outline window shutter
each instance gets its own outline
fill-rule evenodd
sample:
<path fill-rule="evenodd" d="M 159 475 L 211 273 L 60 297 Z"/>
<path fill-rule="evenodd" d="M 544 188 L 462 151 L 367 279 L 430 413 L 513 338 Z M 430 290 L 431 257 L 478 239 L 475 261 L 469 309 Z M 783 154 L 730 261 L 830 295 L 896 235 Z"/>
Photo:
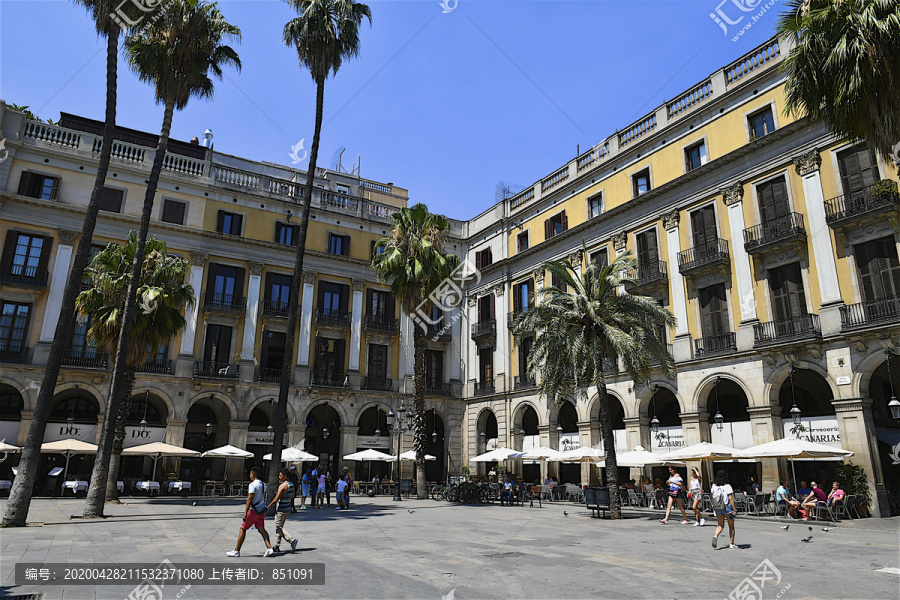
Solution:
<path fill-rule="evenodd" d="M 546 219 L 544 223 L 545 235 L 545 239 L 549 239 L 553 236 L 552 232 L 550 219 Z"/>
<path fill-rule="evenodd" d="M 710 287 L 712 323 L 712 334 L 717 336 L 725 334 L 729 331 L 728 322 L 726 296 L 725 286 L 721 284 Z"/>
<path fill-rule="evenodd" d="M 8 274 L 13 264 L 13 259 L 19 234 L 15 231 L 11 230 L 7 232 L 2 258 L 3 272 Z"/>
<path fill-rule="evenodd" d="M 863 300 L 869 302 L 881 298 L 883 294 L 883 290 L 881 285 L 881 281 L 877 275 L 878 265 L 878 260 L 875 254 L 874 242 L 857 245 L 855 248 L 857 268 L 862 292 Z"/>
<path fill-rule="evenodd" d="M 344 312 L 348 311 L 348 306 L 350 291 L 350 285 L 341 285 L 340 299 L 339 308 L 340 311 Z"/>
<path fill-rule="evenodd" d="M 522 294 L 524 283 L 514 284 L 513 289 L 514 312 L 519 313 L 522 309 Z"/>
<path fill-rule="evenodd" d="M 317 307 L 320 309 L 325 308 L 325 302 L 324 298 L 325 294 L 325 283 L 320 281 L 318 286 L 317 303 Z"/>
<path fill-rule="evenodd" d="M 57 177 L 54 177 L 50 195 L 50 200 L 56 201 L 58 198 L 60 184 L 61 178 Z"/>
<path fill-rule="evenodd" d="M 482 255 L 480 251 L 475 253 L 476 265 L 476 270 L 480 270 L 482 267 Z"/>
<path fill-rule="evenodd" d="M 701 334 L 705 337 L 709 337 L 713 335 L 712 313 L 710 288 L 704 288 L 700 290 Z"/>
<path fill-rule="evenodd" d="M 52 247 L 53 241 L 52 237 L 47 236 L 43 238 L 40 259 L 39 257 L 38 269 L 42 272 L 47 269 Z"/>
<path fill-rule="evenodd" d="M 805 298 L 805 293 L 800 272 L 799 263 L 796 263 L 787 267 L 787 275 L 786 280 L 791 312 L 789 317 L 796 318 L 807 314 Z"/>
<path fill-rule="evenodd" d="M 375 250 L 376 242 L 377 241 L 373 240 L 370 243 L 370 257 L 373 258 L 375 257 Z"/>
<path fill-rule="evenodd" d="M 218 364 L 231 364 L 231 346 L 232 328 L 227 326 L 219 326 L 217 353 L 216 359 Z"/>
<path fill-rule="evenodd" d="M 706 241 L 706 232 L 703 209 L 690 212 L 693 237 L 694 247 L 699 248 L 705 245 Z"/>
<path fill-rule="evenodd" d="M 242 297 L 244 292 L 244 269 L 238 267 L 235 271 L 235 284 L 234 297 Z"/>
<path fill-rule="evenodd" d="M 228 233 L 224 231 L 224 225 L 225 211 L 219 210 L 217 214 L 217 224 L 216 228 L 217 232 L 224 233 Z"/>
<path fill-rule="evenodd" d="M 336 372 L 341 373 L 345 372 L 344 371 L 345 340 L 342 339 L 334 341 L 334 365 Z"/>
<path fill-rule="evenodd" d="M 487 319 L 488 321 L 495 318 L 495 297 L 493 293 L 489 295 L 490 300 L 489 305 L 490 313 Z"/>
<path fill-rule="evenodd" d="M 20 195 L 27 195 L 27 191 L 33 174 L 27 171 L 23 171 L 21 176 L 17 193 Z"/>
<path fill-rule="evenodd" d="M 566 231 L 568 228 L 568 221 L 567 217 L 566 212 L 564 209 L 560 214 L 562 231 Z"/>
<path fill-rule="evenodd" d="M 377 316 L 376 307 L 374 303 L 374 290 L 369 288 L 366 292 L 366 304 L 368 315 L 373 316 Z"/>
<path fill-rule="evenodd" d="M 790 212 L 788 201 L 786 185 L 784 178 L 777 181 L 773 182 L 773 199 L 775 211 L 775 215 L 774 218 L 780 218 L 788 215 Z"/>
<path fill-rule="evenodd" d="M 878 244 L 882 247 L 881 252 L 881 269 L 885 291 L 888 296 L 895 297 L 900 296 L 900 261 L 897 254 L 896 245 L 892 237 L 880 239 Z"/>
<path fill-rule="evenodd" d="M 242 227 L 243 215 L 234 214 L 232 220 L 232 229 L 231 231 L 232 235 L 241 235 Z"/>
<path fill-rule="evenodd" d="M 351 236 L 343 236 L 342 255 L 349 256 L 350 254 L 350 248 Z"/>
<path fill-rule="evenodd" d="M 395 310 L 395 300 L 392 294 L 388 293 L 385 306 L 385 316 L 389 319 L 395 318 L 396 311 Z"/>

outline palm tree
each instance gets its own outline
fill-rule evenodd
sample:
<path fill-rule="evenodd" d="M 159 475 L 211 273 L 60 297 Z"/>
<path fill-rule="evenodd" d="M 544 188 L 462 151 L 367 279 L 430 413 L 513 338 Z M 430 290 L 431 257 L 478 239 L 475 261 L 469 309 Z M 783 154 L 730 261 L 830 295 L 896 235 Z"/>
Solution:
<path fill-rule="evenodd" d="M 900 4 L 895 0 L 791 0 L 778 22 L 778 34 L 792 37 L 796 43 L 784 61 L 782 68 L 787 75 L 785 112 L 808 116 L 811 124 L 825 123 L 831 131 L 842 137 L 865 140 L 887 158 L 900 142 Z"/>
<path fill-rule="evenodd" d="M 79 242 L 70 275 L 63 294 L 59 316 L 25 444 L 19 462 L 17 475 L 11 488 L 5 512 L 0 527 L 25 527 L 44 433 L 62 362 L 74 323 L 75 300 L 79 292 L 84 271 L 90 259 L 90 249 L 102 192 L 106 178 L 110 159 L 115 127 L 117 88 L 117 59 L 120 30 L 118 21 L 112 17 L 120 0 L 74 0 L 78 4 L 84 6 L 93 20 L 98 35 L 106 38 L 107 45 L 106 64 L 106 95 L 105 118 L 100 155 L 94 185 L 86 210 Z"/>
<path fill-rule="evenodd" d="M 398 299 L 405 312 L 411 316 L 418 310 L 430 316 L 433 304 L 431 297 L 452 274 L 459 264 L 459 256 L 445 253 L 446 233 L 450 225 L 446 217 L 430 213 L 426 205 L 419 203 L 410 208 L 404 208 L 392 215 L 394 223 L 390 237 L 380 239 L 376 244 L 376 254 L 372 261 L 372 266 L 381 282 L 391 285 L 393 296 Z M 426 427 L 424 397 L 426 380 L 425 365 L 426 346 L 424 326 L 414 326 L 414 446 L 416 457 L 417 499 L 427 499 L 425 476 Z"/>
<path fill-rule="evenodd" d="M 118 464 L 125 436 L 125 423 L 129 415 L 136 368 L 146 361 L 148 354 L 169 343 L 187 324 L 181 310 L 195 302 L 194 289 L 185 280 L 188 260 L 166 254 L 166 243 L 151 236 L 146 243 L 137 294 L 141 299 L 141 309 L 135 313 L 125 365 L 124 384 L 118 412 L 114 420 L 115 426 L 113 449 L 106 489 L 106 501 L 116 501 Z M 123 246 L 110 244 L 93 258 L 91 266 L 86 270 L 93 286 L 79 293 L 76 308 L 81 316 L 90 318 L 91 326 L 87 332 L 88 339 L 99 348 L 117 347 L 121 328 L 124 300 L 128 285 L 130 272 L 137 246 L 137 233 L 131 232 L 128 243 Z"/>
<path fill-rule="evenodd" d="M 302 194 L 303 207 L 299 227 L 294 269 L 291 284 L 291 303 L 288 322 L 288 332 L 285 337 L 284 352 L 274 430 L 273 454 L 268 473 L 268 484 L 272 495 L 277 488 L 277 473 L 281 465 L 281 441 L 284 435 L 288 394 L 291 379 L 296 331 L 299 318 L 299 300 L 306 241 L 322 122 L 325 81 L 330 74 L 336 75 L 344 60 L 358 56 L 360 50 L 359 27 L 364 17 L 371 21 L 371 11 L 367 5 L 349 0 L 285 0 L 302 15 L 286 23 L 283 32 L 283 43 L 296 49 L 300 66 L 307 68 L 316 84 L 316 110 L 314 136 L 310 152 L 306 181 Z"/>
<path fill-rule="evenodd" d="M 628 270 L 638 265 L 627 252 L 604 268 L 591 261 L 581 277 L 569 261 L 553 261 L 543 264 L 570 291 L 551 286 L 543 289 L 543 298 L 534 307 L 519 315 L 514 324 L 515 341 L 518 345 L 527 337 L 537 335 L 527 362 L 528 375 L 538 380 L 538 389 L 551 403 L 572 393 L 579 400 L 587 400 L 590 387 L 595 386 L 599 397 L 601 434 L 603 438 L 606 467 L 606 480 L 610 493 L 610 513 L 612 518 L 621 518 L 615 449 L 604 370 L 605 366 L 621 357 L 627 374 L 636 382 L 648 380 L 652 362 L 657 361 L 666 375 L 671 374 L 673 362 L 659 333 L 659 326 L 675 324 L 673 315 L 651 298 L 616 292 L 619 286 L 634 283 L 623 275 Z"/>
<path fill-rule="evenodd" d="M 240 60 L 232 48 L 222 43 L 225 38 L 240 39 L 240 29 L 228 23 L 215 4 L 200 0 L 170 0 L 162 8 L 158 18 L 139 31 L 128 36 L 125 41 L 129 65 L 142 81 L 154 84 L 156 101 L 165 105 L 162 127 L 146 191 L 129 281 L 124 300 L 108 406 L 107 415 L 117 415 L 124 388 L 140 271 L 143 264 L 152 208 L 167 146 L 174 110 L 184 108 L 192 97 L 211 98 L 215 89 L 210 74 L 221 80 L 223 66 L 230 65 L 240 69 Z M 84 517 L 102 517 L 113 440 L 114 419 L 107 419 L 104 423 L 86 500 Z"/>

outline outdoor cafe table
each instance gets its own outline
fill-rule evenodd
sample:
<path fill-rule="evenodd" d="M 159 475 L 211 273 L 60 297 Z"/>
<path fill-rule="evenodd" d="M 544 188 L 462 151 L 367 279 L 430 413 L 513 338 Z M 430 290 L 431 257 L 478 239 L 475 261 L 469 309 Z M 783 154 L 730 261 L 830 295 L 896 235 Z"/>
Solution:
<path fill-rule="evenodd" d="M 117 481 L 116 485 L 118 493 L 119 492 L 124 492 L 124 482 L 121 481 Z"/>
<path fill-rule="evenodd" d="M 11 487 L 11 481 L 9 480 L 0 480 L 0 490 L 5 489 L 10 489 Z"/>
<path fill-rule="evenodd" d="M 65 481 L 62 485 L 62 490 L 65 491 L 65 489 L 71 489 L 75 493 L 82 491 L 87 491 L 88 487 L 88 481 Z"/>
<path fill-rule="evenodd" d="M 182 492 L 191 490 L 191 481 L 170 481 L 168 484 L 168 491 L 171 492 L 176 489 Z"/>
<path fill-rule="evenodd" d="M 140 481 L 136 483 L 136 488 L 151 493 L 155 491 L 159 493 L 160 486 L 158 482 L 154 481 Z"/>

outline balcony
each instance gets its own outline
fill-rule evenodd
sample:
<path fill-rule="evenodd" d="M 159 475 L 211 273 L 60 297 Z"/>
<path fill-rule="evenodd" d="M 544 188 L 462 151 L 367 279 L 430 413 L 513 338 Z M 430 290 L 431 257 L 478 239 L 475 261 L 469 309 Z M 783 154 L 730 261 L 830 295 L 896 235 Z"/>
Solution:
<path fill-rule="evenodd" d="M 137 372 L 145 373 L 164 374 L 169 374 L 173 373 L 171 360 L 149 360 L 136 368 Z"/>
<path fill-rule="evenodd" d="M 840 311 L 843 331 L 866 328 L 886 324 L 896 325 L 900 318 L 900 296 L 880 299 L 853 304 L 840 307 Z"/>
<path fill-rule="evenodd" d="M 310 385 L 328 387 L 348 387 L 347 377 L 344 373 L 330 372 L 312 372 L 310 378 Z"/>
<path fill-rule="evenodd" d="M 754 325 L 755 347 L 761 347 L 772 346 L 801 341 L 808 341 L 821 339 L 821 332 L 818 315 L 812 314 L 808 314 L 788 320 L 764 322 Z"/>
<path fill-rule="evenodd" d="M 213 292 L 206 292 L 204 295 L 204 308 L 208 310 L 212 310 L 241 313 L 245 310 L 246 299 L 244 297 L 230 294 L 225 294 Z"/>
<path fill-rule="evenodd" d="M 668 280 L 667 263 L 664 261 L 655 261 L 644 265 L 640 265 L 635 269 L 627 270 L 626 277 L 632 281 L 627 285 L 629 293 L 636 294 L 641 294 L 648 293 L 667 286 Z"/>
<path fill-rule="evenodd" d="M 494 393 L 494 382 L 475 382 L 474 387 L 474 395 L 477 396 L 492 394 Z"/>
<path fill-rule="evenodd" d="M 878 217 L 887 213 L 900 211 L 900 193 L 898 193 L 896 183 L 890 180 L 880 182 L 855 192 L 830 199 L 825 201 L 826 221 L 831 228 L 839 228 L 854 222 L 869 221 L 874 217 Z"/>
<path fill-rule="evenodd" d="M 514 382 L 513 386 L 515 390 L 521 389 L 525 389 L 532 388 L 536 387 L 536 383 L 534 378 L 526 375 L 521 375 L 517 376 L 514 376 Z"/>
<path fill-rule="evenodd" d="M 391 317 L 376 315 L 366 315 L 364 325 L 364 329 L 367 331 L 385 332 L 393 334 L 397 334 L 399 330 L 399 320 Z"/>
<path fill-rule="evenodd" d="M 350 327 L 351 312 L 326 308 L 317 308 L 315 314 L 316 324 L 338 327 Z"/>
<path fill-rule="evenodd" d="M 446 341 L 452 339 L 452 334 L 451 327 L 447 326 L 450 325 L 442 320 L 442 321 L 434 325 L 427 324 L 426 337 L 434 341 Z"/>
<path fill-rule="evenodd" d="M 282 369 L 275 367 L 257 367 L 255 380 L 259 382 L 280 383 Z"/>
<path fill-rule="evenodd" d="M 67 351 L 62 360 L 62 365 L 72 367 L 95 369 L 106 369 L 108 365 L 108 353 L 102 353 L 94 349 L 71 348 Z"/>
<path fill-rule="evenodd" d="M 451 387 L 449 383 L 426 381 L 425 390 L 426 395 L 439 396 L 451 396 Z"/>
<path fill-rule="evenodd" d="M 277 301 L 269 299 L 264 299 L 262 302 L 262 314 L 265 316 L 281 318 L 288 318 L 290 313 L 290 302 L 285 302 Z"/>
<path fill-rule="evenodd" d="M 16 349 L 4 349 L 0 350 L 0 363 L 28 364 L 29 354 L 30 349 L 27 347 L 21 347 Z"/>
<path fill-rule="evenodd" d="M 673 356 L 673 344 L 666 344 L 666 352 L 671 359 Z M 651 357 L 650 364 L 654 366 L 660 366 L 662 361 L 655 357 Z"/>
<path fill-rule="evenodd" d="M 786 246 L 804 241 L 807 235 L 804 224 L 803 216 L 798 213 L 791 213 L 783 217 L 745 229 L 743 234 L 745 250 L 750 254 L 754 254 L 781 249 Z"/>
<path fill-rule="evenodd" d="M 722 239 L 716 239 L 703 245 L 679 252 L 677 256 L 679 269 L 681 275 L 697 274 L 721 267 L 729 266 L 730 259 L 727 241 Z"/>
<path fill-rule="evenodd" d="M 381 391 L 392 392 L 392 379 L 381 377 L 365 377 L 363 383 L 363 389 L 368 390 Z"/>
<path fill-rule="evenodd" d="M 513 330 L 515 320 L 521 315 L 527 312 L 531 307 L 527 307 L 514 311 L 510 311 L 508 314 L 508 328 Z"/>
<path fill-rule="evenodd" d="M 734 332 L 712 336 L 705 336 L 694 340 L 694 353 L 696 358 L 702 358 L 736 351 L 736 336 Z"/>
<path fill-rule="evenodd" d="M 17 287 L 40 288 L 45 288 L 48 280 L 49 274 L 47 269 L 40 269 L 36 267 L 25 267 L 18 265 L 13 265 L 8 269 L 4 269 L 0 274 L 0 283 Z"/>
<path fill-rule="evenodd" d="M 488 319 L 490 320 L 481 321 L 471 325 L 471 338 L 474 340 L 490 336 L 495 335 L 496 331 L 496 319 Z"/>
<path fill-rule="evenodd" d="M 234 380 L 238 379 L 239 370 L 237 364 L 219 363 L 215 361 L 195 361 L 194 376 L 199 377 Z"/>

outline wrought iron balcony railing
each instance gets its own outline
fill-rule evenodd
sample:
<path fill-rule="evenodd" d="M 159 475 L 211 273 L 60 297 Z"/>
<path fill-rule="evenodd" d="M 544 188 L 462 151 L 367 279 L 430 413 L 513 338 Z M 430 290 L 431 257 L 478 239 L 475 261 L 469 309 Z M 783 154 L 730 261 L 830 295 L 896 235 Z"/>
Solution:
<path fill-rule="evenodd" d="M 631 269 L 626 272 L 626 277 L 633 281 L 633 285 L 628 285 L 631 289 L 636 291 L 644 289 L 649 289 L 666 285 L 668 281 L 667 262 L 659 260 L 640 265 L 636 269 Z"/>
<path fill-rule="evenodd" d="M 13 265 L 0 271 L 0 283 L 12 285 L 41 288 L 46 287 L 49 274 L 47 269 L 40 269 L 36 267 L 29 267 L 18 265 Z"/>
<path fill-rule="evenodd" d="M 451 386 L 449 383 L 426 381 L 426 394 L 440 396 L 451 396 Z"/>
<path fill-rule="evenodd" d="M 880 182 L 857 191 L 830 199 L 825 201 L 826 221 L 830 227 L 838 227 L 861 218 L 873 216 L 891 210 L 900 210 L 900 195 L 894 182 L 889 180 L 885 182 Z"/>
<path fill-rule="evenodd" d="M 197 377 L 202 377 L 220 379 L 237 379 L 239 374 L 238 365 L 236 364 L 221 363 L 214 361 L 195 361 L 194 374 Z"/>
<path fill-rule="evenodd" d="M 316 323 L 318 324 L 342 327 L 350 327 L 351 312 L 341 310 L 325 308 L 317 308 L 315 313 L 316 319 Z"/>
<path fill-rule="evenodd" d="M 392 379 L 375 377 L 365 377 L 363 384 L 363 389 L 379 391 L 392 391 Z"/>
<path fill-rule="evenodd" d="M 99 369 L 106 369 L 108 365 L 108 353 L 103 353 L 93 349 L 71 348 L 64 356 L 62 360 L 62 365 L 73 367 Z"/>
<path fill-rule="evenodd" d="M 399 320 L 392 317 L 377 315 L 366 315 L 364 326 L 367 331 L 375 331 L 386 332 L 396 334 L 399 330 Z"/>
<path fill-rule="evenodd" d="M 525 307 L 518 310 L 510 311 L 508 314 L 508 326 L 511 330 L 513 328 L 515 320 L 522 314 L 528 311 L 532 307 Z"/>
<path fill-rule="evenodd" d="M 695 352 L 695 357 L 698 358 L 736 351 L 736 336 L 734 332 L 724 334 L 711 336 L 705 336 L 694 340 Z"/>
<path fill-rule="evenodd" d="M 780 218 L 745 229 L 743 233 L 745 250 L 751 254 L 775 249 L 806 238 L 806 233 L 803 216 L 798 213 L 794 212 Z"/>
<path fill-rule="evenodd" d="M 475 382 L 474 395 L 478 396 L 490 394 L 494 393 L 494 384 L 491 380 L 491 382 Z"/>
<path fill-rule="evenodd" d="M 29 353 L 30 349 L 27 347 L 21 346 L 17 348 L 8 348 L 0 349 L 0 363 L 6 363 L 27 364 L 29 361 Z"/>
<path fill-rule="evenodd" d="M 267 298 L 262 301 L 262 314 L 267 316 L 284 318 L 288 318 L 290 313 L 290 303 L 273 300 Z"/>
<path fill-rule="evenodd" d="M 471 338 L 476 339 L 496 334 L 496 319 L 490 319 L 485 321 L 480 321 L 471 325 Z"/>
<path fill-rule="evenodd" d="M 812 314 L 805 314 L 791 319 L 765 322 L 754 325 L 755 347 L 776 345 L 794 341 L 821 338 L 821 332 L 818 315 Z"/>
<path fill-rule="evenodd" d="M 444 341 L 452 338 L 452 329 L 449 322 L 445 318 L 435 325 L 427 324 L 426 338 L 437 341 L 440 340 Z"/>
<path fill-rule="evenodd" d="M 532 388 L 536 386 L 535 378 L 525 375 L 520 375 L 518 376 L 514 376 L 514 389 L 523 389 Z"/>
<path fill-rule="evenodd" d="M 256 381 L 272 383 L 279 383 L 281 378 L 282 368 L 264 367 L 258 367 L 256 370 Z"/>
<path fill-rule="evenodd" d="M 722 239 L 715 239 L 705 244 L 698 246 L 679 252 L 677 256 L 679 269 L 682 274 L 696 273 L 712 267 L 729 264 L 729 253 L 727 240 Z"/>
<path fill-rule="evenodd" d="M 310 380 L 310 385 L 330 387 L 346 387 L 349 383 L 346 374 L 335 372 L 314 372 L 311 373 Z"/>
<path fill-rule="evenodd" d="M 848 330 L 869 327 L 886 323 L 897 323 L 900 319 L 900 297 L 894 296 L 886 298 L 863 302 L 840 307 L 840 311 L 843 330 Z"/>
<path fill-rule="evenodd" d="M 172 374 L 172 361 L 168 360 L 149 360 L 136 368 L 136 372 L 163 374 Z"/>
<path fill-rule="evenodd" d="M 245 305 L 246 299 L 242 296 L 212 292 L 207 291 L 204 295 L 204 308 L 208 309 L 235 312 L 241 312 L 245 310 Z"/>

